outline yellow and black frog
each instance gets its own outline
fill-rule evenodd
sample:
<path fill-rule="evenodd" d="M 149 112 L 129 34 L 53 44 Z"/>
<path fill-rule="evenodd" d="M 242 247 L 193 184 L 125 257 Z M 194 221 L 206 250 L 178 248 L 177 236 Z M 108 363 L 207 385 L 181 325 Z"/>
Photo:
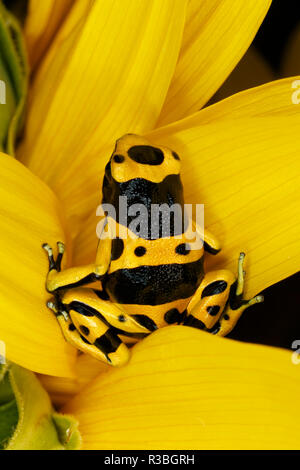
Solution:
<path fill-rule="evenodd" d="M 263 301 L 263 296 L 257 296 L 248 301 L 243 300 L 244 273 L 243 269 L 244 253 L 239 256 L 237 275 L 228 270 L 218 270 L 205 273 L 203 268 L 204 252 L 216 254 L 220 251 L 219 243 L 213 235 L 206 230 L 201 237 L 198 224 L 183 216 L 178 224 L 169 209 L 175 207 L 181 209 L 181 216 L 184 211 L 183 189 L 180 177 L 180 159 L 177 153 L 165 147 L 153 146 L 145 138 L 132 134 L 127 134 L 118 140 L 113 153 L 106 167 L 102 191 L 102 207 L 113 207 L 113 211 L 104 210 L 95 264 L 61 270 L 61 263 L 65 247 L 58 241 L 58 254 L 55 261 L 52 248 L 46 243 L 42 246 L 47 252 L 49 260 L 49 271 L 46 283 L 47 291 L 53 294 L 53 299 L 48 302 L 48 306 L 55 314 L 66 339 L 78 349 L 112 365 L 121 365 L 127 362 L 130 352 L 128 345 L 161 327 L 172 324 L 181 324 L 201 329 L 214 334 L 224 336 L 232 330 L 242 313 L 248 306 Z M 86 286 L 98 280 L 99 290 Z M 191 230 L 198 234 L 197 241 L 191 242 Z M 121 207 L 125 200 L 127 209 L 124 213 Z M 135 216 L 143 208 L 143 218 Z M 160 208 L 154 214 L 153 208 Z M 164 224 L 168 215 L 168 223 Z"/>

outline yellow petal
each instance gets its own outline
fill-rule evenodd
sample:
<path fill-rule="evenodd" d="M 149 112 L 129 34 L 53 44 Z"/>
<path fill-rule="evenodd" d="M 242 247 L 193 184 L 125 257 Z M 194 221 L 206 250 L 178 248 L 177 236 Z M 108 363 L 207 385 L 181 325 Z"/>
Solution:
<path fill-rule="evenodd" d="M 0 198 L 0 260 L 0 340 L 5 343 L 7 359 L 34 371 L 57 375 L 72 376 L 72 364 L 75 358 L 75 349 L 68 345 L 65 341 L 55 318 L 47 308 L 46 303 L 50 297 L 45 288 L 45 282 L 48 269 L 48 263 L 46 255 L 41 246 L 46 241 L 54 246 L 58 240 L 64 241 L 66 237 L 63 228 L 63 223 L 58 201 L 48 187 L 21 164 L 12 158 L 4 154 L 0 154 L 1 175 Z"/>
<path fill-rule="evenodd" d="M 180 55 L 168 94 L 157 125 L 161 126 L 189 115 L 202 107 L 211 97 L 221 85 L 247 50 L 267 12 L 271 2 L 270 0 L 251 0 L 247 1 L 233 0 L 191 0 L 189 7 Z"/>
<path fill-rule="evenodd" d="M 185 17 L 186 0 L 144 0 L 136 2 L 129 0 L 98 0 L 84 10 L 81 1 L 75 4 L 52 46 L 36 78 L 32 91 L 25 142 L 20 152 L 20 159 L 53 188 L 63 202 L 67 211 L 75 215 L 74 206 L 90 190 L 82 185 L 83 172 L 87 178 L 99 178 L 93 172 L 91 160 L 101 158 L 100 150 L 106 144 L 110 144 L 121 135 L 130 131 L 140 133 L 152 129 L 160 112 L 178 57 Z M 106 164 L 103 158 L 102 167 Z"/>
<path fill-rule="evenodd" d="M 93 379 L 99 375 L 111 369 L 111 366 L 105 363 L 95 359 L 89 355 L 85 354 L 80 354 L 77 359 L 74 367 L 75 375 L 73 378 L 52 376 L 40 374 L 39 379 L 51 398 L 52 403 L 56 406 L 62 406 L 82 389 L 86 385 Z"/>
<path fill-rule="evenodd" d="M 133 348 L 132 357 L 128 365 L 111 371 L 95 380 L 65 407 L 64 412 L 71 413 L 78 419 L 84 449 L 299 449 L 299 425 L 300 413 L 296 391 L 300 384 L 299 366 L 292 363 L 292 353 L 274 348 L 241 343 L 211 335 L 189 327 L 173 326 L 158 330 Z"/>
<path fill-rule="evenodd" d="M 243 250 L 247 256 L 246 268 L 247 274 L 246 295 L 250 296 L 298 271 L 300 263 L 299 218 L 298 214 L 300 198 L 299 186 L 300 170 L 299 163 L 300 141 L 297 137 L 300 121 L 299 110 L 297 115 L 274 117 L 268 116 L 235 120 L 221 120 L 189 129 L 183 128 L 174 132 L 166 128 L 158 131 L 150 137 L 154 143 L 159 143 L 173 148 L 182 158 L 182 174 L 186 203 L 204 203 L 205 226 L 219 238 L 223 247 L 221 254 L 215 257 L 210 257 L 209 269 L 216 266 L 227 267 L 235 271 L 238 254 Z"/>
<path fill-rule="evenodd" d="M 31 67 L 34 69 L 44 54 L 64 19 L 74 2 L 74 0 L 42 0 L 30 0 L 29 4 L 28 13 L 26 17 L 25 28 L 24 30 Z"/>
<path fill-rule="evenodd" d="M 252 255 L 262 257 L 260 264 L 260 283 L 255 283 L 250 289 L 249 272 L 247 276 L 247 288 L 253 293 L 297 270 L 297 259 L 290 255 L 292 240 L 298 234 L 289 234 L 290 227 L 295 221 L 285 213 L 283 224 L 276 216 L 276 210 L 271 211 L 274 217 L 267 222 L 261 210 L 263 199 L 259 198 L 266 184 L 266 193 L 271 190 L 272 178 L 259 171 L 259 164 L 269 166 L 272 173 L 274 167 L 268 161 L 278 154 L 277 164 L 274 168 L 274 185 L 283 178 L 287 180 L 290 175 L 296 177 L 298 172 L 289 168 L 289 160 L 294 154 L 300 140 L 296 138 L 300 122 L 300 106 L 292 103 L 292 82 L 300 76 L 268 83 L 259 87 L 247 90 L 206 108 L 183 120 L 156 130 L 146 136 L 150 141 L 168 146 L 181 153 L 184 188 L 190 203 L 205 203 L 205 216 L 206 226 L 219 234 L 223 243 L 224 256 L 220 255 L 214 259 L 225 265 L 236 269 L 236 257 L 240 251 L 248 251 L 247 264 L 248 270 L 250 264 L 249 250 L 261 243 L 260 254 Z M 85 204 L 92 209 L 89 217 L 81 227 L 74 250 L 74 262 L 78 264 L 90 262 L 94 259 L 97 242 L 95 233 L 97 224 L 96 207 L 100 201 L 100 189 L 97 177 L 84 183 L 89 189 Z M 286 264 L 285 268 L 279 264 L 276 269 L 277 274 L 270 272 L 264 281 L 264 257 L 266 253 L 272 265 L 278 263 L 278 255 Z M 283 229 L 280 236 L 273 237 L 274 247 L 264 243 L 275 231 L 272 225 L 276 220 Z M 293 186 L 287 184 L 286 199 L 291 211 L 296 209 L 293 203 L 289 203 Z M 278 187 L 276 192 L 267 197 L 266 206 L 282 194 Z M 279 129 L 272 130 L 272 116 L 280 117 Z M 94 175 L 100 176 L 103 172 L 103 167 L 94 162 Z M 250 129 L 246 120 L 243 125 L 239 121 L 248 117 L 257 117 L 251 121 Z M 240 193 L 233 194 L 232 186 L 241 188 Z M 258 226 L 261 220 L 266 233 Z M 247 213 L 247 207 L 253 197 L 252 205 Z M 246 218 L 251 214 L 253 219 L 249 223 Z M 240 226 L 240 219 L 245 219 L 245 225 Z M 224 171 L 222 167 L 226 167 L 226 180 L 223 176 Z M 259 258 L 252 258 L 250 262 L 257 262 Z M 286 168 L 281 174 L 280 165 Z M 266 135 L 264 144 L 264 127 L 266 127 Z M 235 119 L 228 124 L 224 120 Z M 283 200 L 280 209 L 285 210 Z M 275 246 L 280 250 L 273 254 Z M 282 146 L 288 140 L 286 149 Z"/>

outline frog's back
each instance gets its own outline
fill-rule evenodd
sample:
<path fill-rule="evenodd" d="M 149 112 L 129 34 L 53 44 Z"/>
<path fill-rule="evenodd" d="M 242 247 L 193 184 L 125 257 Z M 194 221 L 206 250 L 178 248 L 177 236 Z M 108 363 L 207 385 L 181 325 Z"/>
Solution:
<path fill-rule="evenodd" d="M 152 146 L 140 136 L 129 134 L 118 140 L 112 156 L 106 167 L 103 183 L 103 197 L 102 204 L 114 205 L 117 230 L 121 227 L 134 236 L 126 239 L 117 238 L 112 241 L 112 259 L 110 268 L 103 282 L 103 286 L 113 301 L 123 304 L 156 306 L 172 302 L 179 302 L 192 296 L 203 278 L 203 248 L 191 249 L 185 234 L 188 227 L 188 221 L 183 221 L 184 209 L 183 189 L 180 177 L 180 159 L 176 153 L 164 147 Z M 137 218 L 137 214 L 141 215 L 142 210 L 144 218 Z"/>

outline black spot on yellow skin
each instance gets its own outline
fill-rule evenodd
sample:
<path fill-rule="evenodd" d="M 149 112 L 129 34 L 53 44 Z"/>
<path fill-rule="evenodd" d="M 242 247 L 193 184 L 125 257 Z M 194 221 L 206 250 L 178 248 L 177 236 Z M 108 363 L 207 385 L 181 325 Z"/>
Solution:
<path fill-rule="evenodd" d="M 90 332 L 89 328 L 83 325 L 80 325 L 80 331 L 86 336 L 88 336 Z"/>
<path fill-rule="evenodd" d="M 119 315 L 118 320 L 121 322 L 125 322 L 125 316 L 123 315 Z"/>
<path fill-rule="evenodd" d="M 228 314 L 224 314 L 223 318 L 226 320 L 229 320 L 230 318 Z"/>
<path fill-rule="evenodd" d="M 70 323 L 68 328 L 69 328 L 70 331 L 75 331 L 76 329 L 75 325 L 72 323 Z"/>
<path fill-rule="evenodd" d="M 158 148 L 152 146 L 144 145 L 138 145 L 132 147 L 128 150 L 128 154 L 131 159 L 140 164 L 155 165 L 160 165 L 164 160 L 164 155 L 162 151 Z"/>
<path fill-rule="evenodd" d="M 185 243 L 178 245 L 175 250 L 177 254 L 184 255 L 188 255 L 190 253 L 191 249 L 189 244 Z"/>
<path fill-rule="evenodd" d="M 180 158 L 177 153 L 173 151 L 172 154 L 175 160 L 180 160 Z"/>
<path fill-rule="evenodd" d="M 124 242 L 123 240 L 119 238 L 116 238 L 112 240 L 111 255 L 111 260 L 117 260 L 122 255 L 124 248 Z"/>
<path fill-rule="evenodd" d="M 115 162 L 118 163 L 123 163 L 125 159 L 126 158 L 122 155 L 117 155 L 119 154 L 115 155 L 114 154 L 114 158 L 113 156 Z"/>
<path fill-rule="evenodd" d="M 95 315 L 95 311 L 87 305 L 77 301 L 73 301 L 68 305 L 68 309 L 71 310 L 73 310 L 82 315 L 85 316 L 91 317 Z"/>
<path fill-rule="evenodd" d="M 122 342 L 119 337 L 115 334 L 109 329 L 100 337 L 95 340 L 94 345 L 100 349 L 105 355 L 107 355 L 116 351 Z"/>
<path fill-rule="evenodd" d="M 136 248 L 134 252 L 136 256 L 140 257 L 145 255 L 146 253 L 146 248 L 142 246 L 140 246 Z"/>
<path fill-rule="evenodd" d="M 211 306 L 207 307 L 207 311 L 209 314 L 209 315 L 213 316 L 217 315 L 220 310 L 220 306 L 216 305 L 215 306 Z"/>
<path fill-rule="evenodd" d="M 174 308 L 167 311 L 164 316 L 166 323 L 171 324 L 175 323 L 179 323 L 182 317 L 178 309 Z"/>
<path fill-rule="evenodd" d="M 157 325 L 155 323 L 152 319 L 145 315 L 132 315 L 132 319 L 133 317 L 138 323 L 146 328 L 150 331 L 154 331 L 157 329 Z"/>
<path fill-rule="evenodd" d="M 189 315 L 184 322 L 184 325 L 191 326 L 195 328 L 202 329 L 200 330 L 206 329 L 206 327 L 204 323 L 200 320 L 195 318 L 193 315 Z"/>
<path fill-rule="evenodd" d="M 202 298 L 209 296 L 215 295 L 221 293 L 225 291 L 227 287 L 227 282 L 223 280 L 219 280 L 211 283 L 203 289 L 203 291 L 201 297 Z"/>
<path fill-rule="evenodd" d="M 73 310 L 81 315 L 89 317 L 96 317 L 102 320 L 102 322 L 108 326 L 110 326 L 108 321 L 106 319 L 101 313 L 99 309 L 97 309 L 97 310 L 90 306 L 81 302 L 77 301 L 73 301 L 67 306 L 68 310 L 68 311 Z"/>

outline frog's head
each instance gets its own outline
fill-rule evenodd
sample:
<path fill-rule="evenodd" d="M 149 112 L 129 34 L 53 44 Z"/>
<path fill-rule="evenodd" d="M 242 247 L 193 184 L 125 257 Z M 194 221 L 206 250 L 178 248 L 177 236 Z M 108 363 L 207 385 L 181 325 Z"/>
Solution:
<path fill-rule="evenodd" d="M 141 136 L 133 134 L 127 134 L 117 140 L 114 151 L 110 160 L 110 170 L 113 178 L 118 182 L 123 182 L 128 181 L 134 178 L 142 178 L 155 183 L 161 182 L 165 178 L 170 175 L 178 175 L 180 172 L 180 159 L 177 153 L 164 146 L 157 145 L 153 146 L 147 139 Z"/>

